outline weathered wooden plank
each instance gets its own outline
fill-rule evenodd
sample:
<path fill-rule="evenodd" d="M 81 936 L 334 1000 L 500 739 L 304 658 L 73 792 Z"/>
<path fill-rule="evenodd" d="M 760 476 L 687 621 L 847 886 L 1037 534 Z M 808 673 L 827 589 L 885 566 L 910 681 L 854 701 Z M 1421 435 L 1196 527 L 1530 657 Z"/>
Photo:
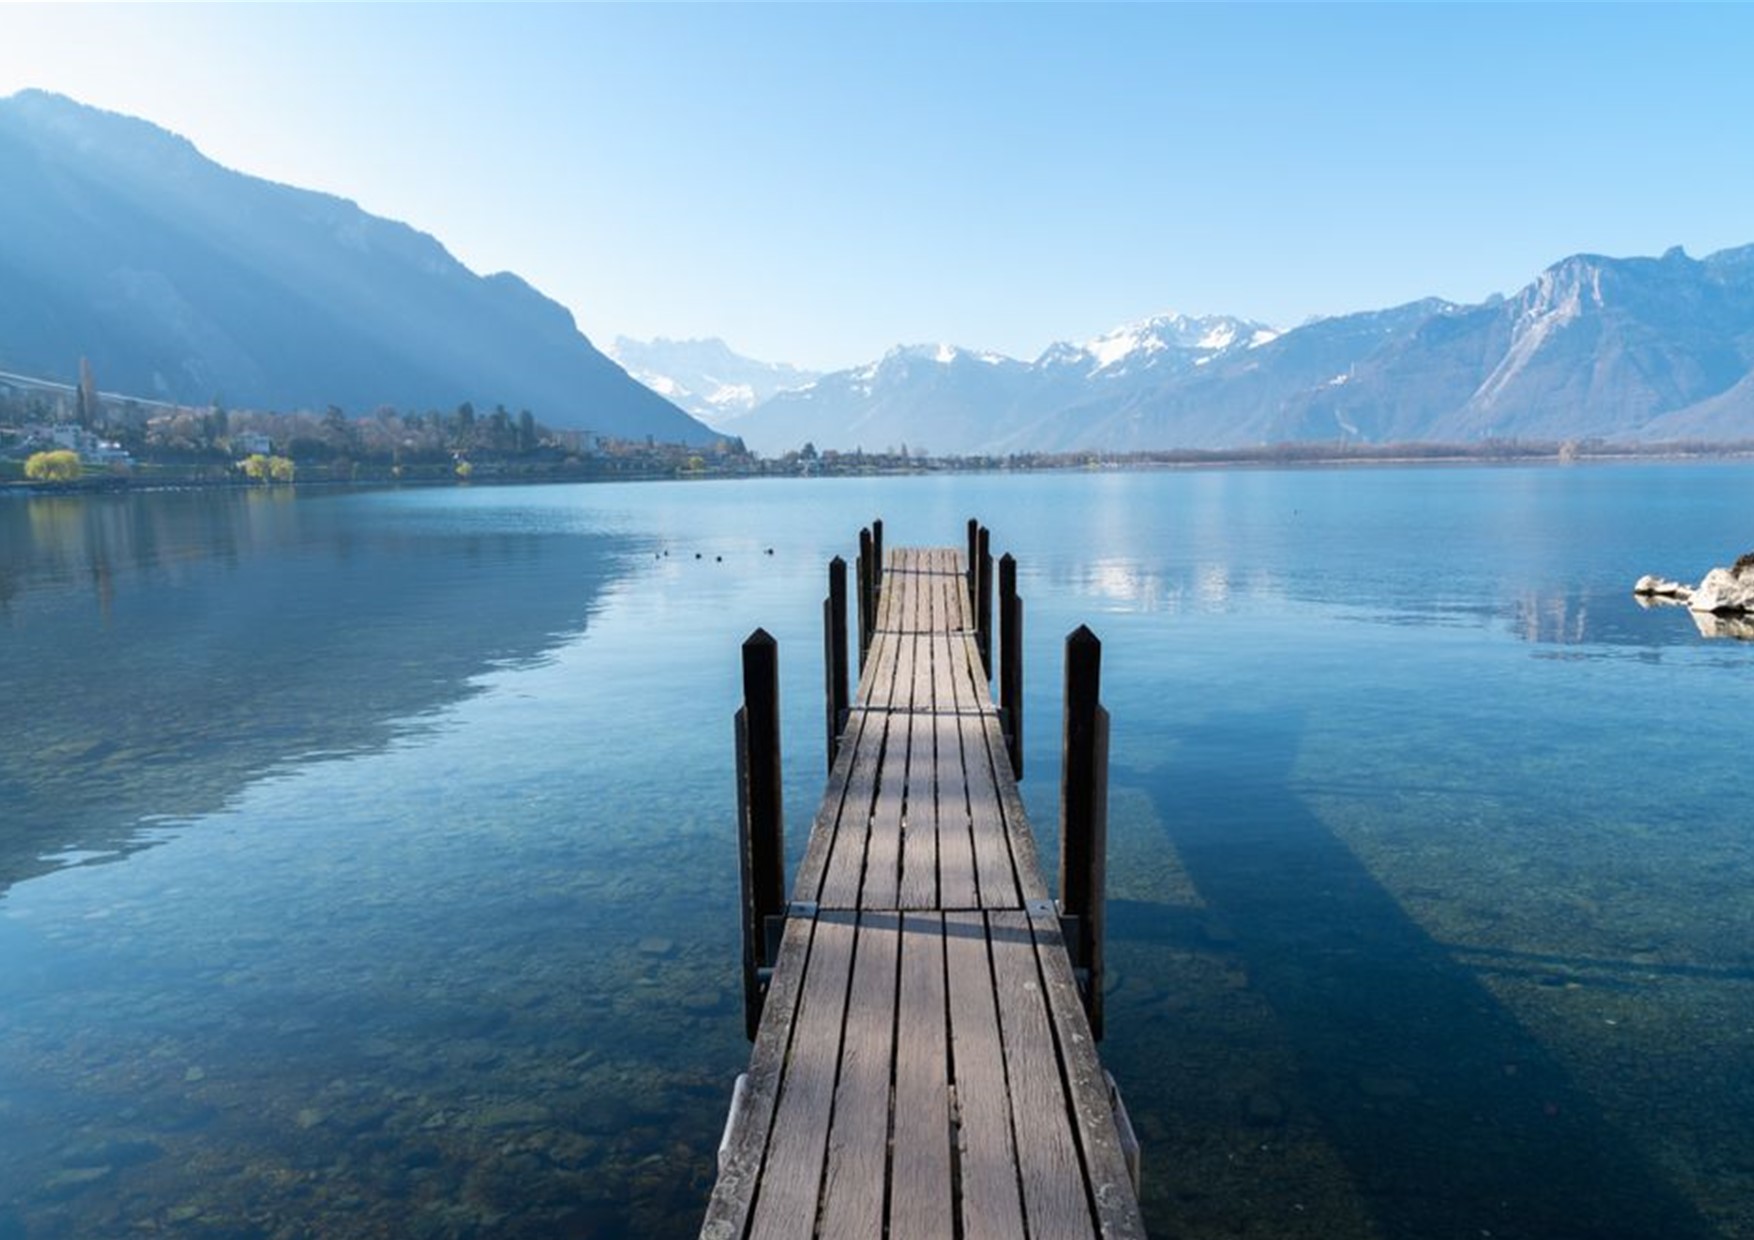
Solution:
<path fill-rule="evenodd" d="M 969 661 L 964 667 L 974 694 L 977 709 L 984 713 L 997 713 L 998 707 L 992 697 L 990 687 L 981 659 L 979 642 L 975 633 L 971 631 L 961 636 L 969 651 Z"/>
<path fill-rule="evenodd" d="M 800 900 L 817 902 L 822 908 L 856 908 L 863 884 L 866 853 L 886 736 L 896 717 L 884 712 L 872 711 L 853 750 L 851 775 L 838 814 L 826 832 L 829 838 L 819 883 L 812 889 L 806 887 L 807 870 L 802 869 L 795 890 Z"/>
<path fill-rule="evenodd" d="M 933 725 L 935 660 L 929 590 L 914 590 L 921 604 L 916 618 L 919 625 L 914 650 L 912 710 L 907 768 L 902 868 L 898 899 L 901 908 L 938 908 L 939 841 L 936 801 L 936 733 Z"/>
<path fill-rule="evenodd" d="M 881 583 L 877 591 L 876 605 L 873 616 L 873 629 L 880 630 L 895 627 L 892 609 L 895 599 L 902 591 L 891 589 L 893 583 L 887 570 L 901 558 L 898 549 L 888 553 L 889 563 L 884 565 L 878 574 Z"/>
<path fill-rule="evenodd" d="M 883 1240 L 887 1191 L 891 1076 L 901 935 L 899 913 L 866 911 L 859 916 L 851 990 L 848 999 L 832 1127 L 829 1134 L 819 1235 L 856 1240 Z"/>
<path fill-rule="evenodd" d="M 817 1213 L 856 936 L 855 913 L 831 910 L 818 916 L 790 1042 L 749 1235 L 764 1240 L 812 1236 Z"/>
<path fill-rule="evenodd" d="M 812 945 L 814 922 L 810 919 L 792 919 L 787 922 L 751 1060 L 741 1109 L 733 1114 L 715 1188 L 701 1231 L 702 1240 L 731 1240 L 744 1235 L 758 1187 L 780 1091 L 782 1076 Z"/>
<path fill-rule="evenodd" d="M 939 785 L 936 805 L 937 822 L 939 895 L 942 908 L 967 909 L 979 906 L 979 884 L 969 812 L 960 720 L 955 714 L 938 713 L 932 719 Z"/>
<path fill-rule="evenodd" d="M 984 916 L 975 912 L 949 912 L 944 915 L 945 946 L 956 1113 L 961 1233 L 965 1240 L 1014 1240 L 1025 1235 L 1005 1063 Z"/>
<path fill-rule="evenodd" d="M 952 1236 L 954 1214 L 951 1136 L 951 1099 L 946 1012 L 944 921 L 938 913 L 908 914 L 903 916 L 900 982 L 898 996 L 894 1115 L 894 1144 L 889 1235 L 898 1238 Z"/>
<path fill-rule="evenodd" d="M 845 795 L 831 817 L 826 799 L 816 824 L 833 823 L 819 856 L 815 827 L 796 888 L 798 899 L 819 901 L 826 907 L 858 907 L 867 859 L 866 852 L 873 810 L 881 780 L 881 769 L 894 720 L 885 713 L 895 707 L 898 683 L 906 684 L 905 694 L 911 697 L 911 679 L 901 680 L 905 639 L 893 631 L 884 631 L 875 636 L 866 670 L 861 679 L 851 720 L 859 725 L 857 740 L 843 746 L 842 761 L 848 763 Z"/>
<path fill-rule="evenodd" d="M 1022 907 L 1023 893 L 1015 867 L 1014 854 L 1001 793 L 985 737 L 985 719 L 972 713 L 957 716 L 965 763 L 965 775 L 970 812 L 972 846 L 981 908 L 993 909 Z"/>
<path fill-rule="evenodd" d="M 897 907 L 902 849 L 903 812 L 906 786 L 906 764 L 912 717 L 904 712 L 891 716 L 880 767 L 865 849 L 863 880 L 858 898 L 860 907 L 890 909 Z M 910 665 L 919 636 L 906 633 L 895 638 L 902 662 L 896 677 L 894 708 L 899 712 L 909 711 L 913 687 Z"/>
<path fill-rule="evenodd" d="M 1093 1200 L 1100 1235 L 1118 1240 L 1144 1237 L 1146 1233 L 1108 1093 L 1107 1082 L 1083 1008 L 1056 911 L 1044 902 L 1029 917 L 1068 1096 L 1072 1102 L 1085 1176 Z"/>
<path fill-rule="evenodd" d="M 994 976 L 1016 1140 L 1017 1164 L 1032 1240 L 1093 1236 L 1094 1230 L 1077 1140 L 1072 1125 L 1073 1106 L 1063 1087 L 1051 1020 L 1039 972 L 1034 936 L 1023 911 L 996 911 L 988 914 Z"/>
<path fill-rule="evenodd" d="M 996 778 L 994 783 L 1003 817 L 1007 845 L 1013 874 L 1017 882 L 1022 900 L 1025 904 L 1048 898 L 1048 892 L 1040 865 L 1038 849 L 1016 783 L 1008 777 L 1008 759 L 1001 722 L 995 715 L 985 715 L 977 721 L 985 750 L 985 766 L 990 771 L 1007 770 L 1006 776 Z"/>
<path fill-rule="evenodd" d="M 854 695 L 854 706 L 874 705 L 886 697 L 892 685 L 894 663 L 891 651 L 887 673 L 883 661 L 890 635 L 885 633 L 874 637 Z"/>
<path fill-rule="evenodd" d="M 792 888 L 794 900 L 816 901 L 831 856 L 837 845 L 839 832 L 837 825 L 845 809 L 857 768 L 862 743 L 871 743 L 865 735 L 867 728 L 880 730 L 885 724 L 882 713 L 856 709 L 850 711 L 841 746 L 807 839 L 806 850 Z"/>

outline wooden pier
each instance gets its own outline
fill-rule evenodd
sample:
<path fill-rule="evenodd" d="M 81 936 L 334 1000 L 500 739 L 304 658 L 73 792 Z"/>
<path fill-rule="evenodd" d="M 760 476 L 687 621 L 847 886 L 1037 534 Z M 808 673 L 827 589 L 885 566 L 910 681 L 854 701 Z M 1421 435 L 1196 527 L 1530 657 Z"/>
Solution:
<path fill-rule="evenodd" d="M 745 962 L 753 1061 L 737 1087 L 702 1236 L 714 1240 L 749 1237 L 1035 1238 L 1144 1236 L 1136 1193 L 1137 1147 L 1095 1049 L 1100 1030 L 1101 828 L 1072 823 L 1073 887 L 1050 899 L 1018 793 L 1021 669 L 1008 665 L 1000 679 L 1014 699 L 1004 711 L 989 695 L 991 557 L 971 521 L 969 561 L 957 549 L 881 549 L 881 525 L 862 539 L 858 579 L 860 680 L 851 701 L 836 683 L 836 593 L 845 608 L 845 566 L 833 570 L 826 618 L 830 776 L 789 901 L 784 901 L 779 802 L 776 647 L 759 631 L 745 646 L 746 709 L 739 713 L 739 792 L 744 825 Z M 1066 726 L 1097 747 L 1064 793 L 1072 817 L 1104 814 L 1106 722 L 1091 684 L 1084 720 Z M 1002 573 L 1001 642 L 1014 665 L 1021 648 L 1014 565 Z M 1082 629 L 1067 644 L 1094 657 L 1095 639 Z"/>

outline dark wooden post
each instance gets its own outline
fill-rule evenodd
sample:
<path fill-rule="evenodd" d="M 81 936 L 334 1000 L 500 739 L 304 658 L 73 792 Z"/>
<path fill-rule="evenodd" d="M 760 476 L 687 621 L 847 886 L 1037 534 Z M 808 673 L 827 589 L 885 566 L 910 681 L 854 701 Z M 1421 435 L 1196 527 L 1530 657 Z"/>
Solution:
<path fill-rule="evenodd" d="M 999 699 L 1005 719 L 1008 750 L 1014 778 L 1021 779 L 1023 775 L 1023 667 L 1022 602 L 1017 592 L 1015 558 L 1008 553 L 999 559 L 1000 637 L 1000 666 Z"/>
<path fill-rule="evenodd" d="M 967 523 L 967 591 L 971 616 L 975 613 L 978 607 L 979 532 L 981 527 L 978 519 L 970 518 Z"/>
<path fill-rule="evenodd" d="M 881 592 L 884 564 L 883 521 L 874 518 L 871 526 L 872 536 L 873 564 L 872 577 L 873 599 L 879 597 Z"/>
<path fill-rule="evenodd" d="M 1100 703 L 1101 642 L 1087 627 L 1081 626 L 1066 639 L 1063 751 L 1060 830 L 1060 905 L 1076 970 L 1082 974 L 1084 999 L 1094 1038 L 1103 1037 L 1103 951 L 1105 919 L 1108 735 L 1108 714 Z"/>
<path fill-rule="evenodd" d="M 758 1029 L 765 985 L 762 973 L 773 965 L 774 949 L 770 919 L 783 919 L 785 913 L 784 862 L 777 643 L 765 630 L 757 629 L 742 645 L 744 705 L 736 714 L 739 823 L 743 908 L 743 947 L 746 1034 L 753 1040 Z"/>
<path fill-rule="evenodd" d="M 977 621 L 977 640 L 984 673 L 990 682 L 992 675 L 992 647 L 993 625 L 992 597 L 993 577 L 993 561 L 990 550 L 990 531 L 983 525 L 978 532 Z"/>
<path fill-rule="evenodd" d="M 847 648 L 847 567 L 844 559 L 836 555 L 829 564 L 829 593 L 824 602 L 824 643 L 825 702 L 827 735 L 827 762 L 831 771 L 838 756 L 840 736 L 845 725 L 850 702 Z"/>
<path fill-rule="evenodd" d="M 862 675 L 875 623 L 874 593 L 872 580 L 873 566 L 873 542 L 870 528 L 862 528 L 859 537 L 860 552 L 857 563 L 857 581 L 859 620 L 859 667 Z"/>

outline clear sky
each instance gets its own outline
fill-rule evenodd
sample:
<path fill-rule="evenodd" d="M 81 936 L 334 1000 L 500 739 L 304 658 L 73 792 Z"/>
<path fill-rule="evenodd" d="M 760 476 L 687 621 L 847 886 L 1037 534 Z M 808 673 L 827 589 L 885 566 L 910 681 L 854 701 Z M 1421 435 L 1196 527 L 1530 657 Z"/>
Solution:
<path fill-rule="evenodd" d="M 1155 312 L 1231 313 L 1282 325 L 1434 295 L 1467 302 L 1515 289 L 1568 253 L 1655 254 L 1677 243 L 1695 255 L 1754 241 L 1754 15 L 1749 6 L 1523 5 L 459 5 L 386 5 L 0 5 L 0 96 L 33 85 L 160 123 L 240 171 L 338 194 L 433 234 L 476 271 L 514 270 L 569 307 L 592 338 L 719 335 L 750 355 L 825 368 L 862 364 L 897 343 L 943 341 L 1030 357 L 1054 339 L 1083 338 Z"/>

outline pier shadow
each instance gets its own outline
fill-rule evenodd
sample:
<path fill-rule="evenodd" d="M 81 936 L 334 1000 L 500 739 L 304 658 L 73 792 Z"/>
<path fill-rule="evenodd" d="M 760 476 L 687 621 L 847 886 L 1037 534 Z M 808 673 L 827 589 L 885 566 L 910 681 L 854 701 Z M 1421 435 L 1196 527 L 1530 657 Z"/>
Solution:
<path fill-rule="evenodd" d="M 1299 716 L 1262 710 L 1211 716 L 1186 738 L 1169 765 L 1146 772 L 1116 770 L 1114 783 L 1144 790 L 1206 907 L 1273 1016 L 1296 1061 L 1298 1092 L 1319 1120 L 1355 1183 L 1362 1206 L 1390 1240 L 1689 1240 L 1716 1235 L 1694 1206 L 1649 1167 L 1558 1061 L 1445 946 L 1432 938 L 1298 796 L 1288 781 L 1305 723 Z M 1112 923 L 1118 937 L 1133 929 L 1210 951 L 1191 920 L 1166 909 L 1167 924 L 1147 930 L 1143 910 L 1130 909 Z"/>

